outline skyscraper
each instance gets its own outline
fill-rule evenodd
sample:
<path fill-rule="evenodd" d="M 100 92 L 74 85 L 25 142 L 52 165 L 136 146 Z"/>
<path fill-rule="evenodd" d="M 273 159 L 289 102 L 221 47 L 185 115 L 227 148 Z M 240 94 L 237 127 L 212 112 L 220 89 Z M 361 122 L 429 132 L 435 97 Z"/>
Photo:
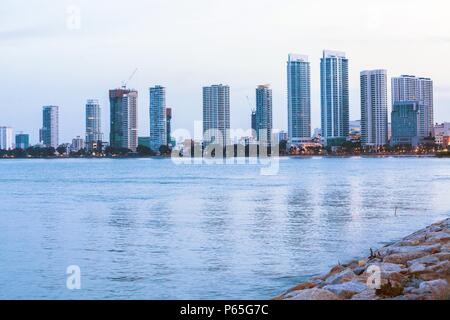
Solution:
<path fill-rule="evenodd" d="M 310 64 L 308 61 L 308 56 L 295 54 L 289 54 L 288 58 L 287 67 L 288 97 L 288 130 L 290 143 L 295 144 L 311 140 L 311 95 L 310 72 Z"/>
<path fill-rule="evenodd" d="M 371 71 L 362 71 L 360 77 L 361 101 L 361 141 L 363 146 L 377 146 L 375 147 L 386 145 L 388 140 L 388 108 L 387 85 L 387 70 L 373 70 Z"/>
<path fill-rule="evenodd" d="M 29 148 L 29 135 L 27 134 L 20 133 L 15 136 L 15 140 L 16 148 L 25 150 L 25 149 Z"/>
<path fill-rule="evenodd" d="M 207 144 L 215 141 L 217 143 L 229 144 L 230 116 L 230 90 L 229 86 L 219 84 L 221 85 L 211 85 L 213 86 L 203 88 L 203 124 L 204 142 Z"/>
<path fill-rule="evenodd" d="M 165 87 L 160 86 L 156 86 L 149 89 L 150 93 L 150 106 L 149 110 L 150 116 L 150 148 L 154 151 L 158 151 L 162 145 L 167 145 L 167 134 L 166 111 L 166 91 Z"/>
<path fill-rule="evenodd" d="M 172 112 L 172 108 L 167 107 L 166 110 L 166 126 L 167 132 L 166 130 L 167 141 L 167 145 L 170 146 L 171 146 L 172 142 L 171 137 L 171 128 Z"/>
<path fill-rule="evenodd" d="M 59 106 L 43 106 L 43 124 L 42 128 L 40 132 L 40 141 L 47 147 L 52 147 L 56 149 L 59 144 Z"/>
<path fill-rule="evenodd" d="M 398 101 L 394 103 L 392 112 L 391 116 L 392 122 L 392 132 L 391 145 L 406 145 L 417 146 L 420 141 L 420 109 L 419 105 L 417 101 Z"/>
<path fill-rule="evenodd" d="M 258 141 L 264 145 L 270 145 L 272 141 L 272 130 L 273 126 L 272 121 L 272 91 L 268 85 L 261 85 L 256 88 L 256 129 L 257 137 Z"/>
<path fill-rule="evenodd" d="M 110 98 L 110 146 L 117 148 L 126 148 L 134 152 L 136 151 L 138 143 L 137 103 L 138 97 L 137 91 L 124 88 L 118 89 L 110 90 L 109 94 Z"/>
<path fill-rule="evenodd" d="M 343 52 L 331 51 L 324 51 L 321 61 L 321 111 L 322 137 L 326 145 L 338 145 L 344 142 L 349 132 L 349 91 L 348 68 L 348 60 Z"/>
<path fill-rule="evenodd" d="M 103 140 L 103 136 L 101 128 L 101 108 L 98 100 L 94 99 L 89 99 L 91 100 L 87 100 L 86 107 L 86 135 L 85 144 L 88 150 L 92 150 L 94 144 L 97 144 L 98 142 Z"/>
<path fill-rule="evenodd" d="M 13 149 L 13 129 L 10 127 L 6 127 L 2 126 L 4 127 L 0 127 L 0 150 L 9 150 Z"/>
<path fill-rule="evenodd" d="M 419 134 L 421 138 L 430 136 L 434 136 L 434 121 L 433 88 L 433 81 L 428 78 L 418 78 L 414 76 L 403 75 L 401 76 L 392 78 L 392 104 L 401 101 L 415 101 L 419 104 L 420 122 Z"/>

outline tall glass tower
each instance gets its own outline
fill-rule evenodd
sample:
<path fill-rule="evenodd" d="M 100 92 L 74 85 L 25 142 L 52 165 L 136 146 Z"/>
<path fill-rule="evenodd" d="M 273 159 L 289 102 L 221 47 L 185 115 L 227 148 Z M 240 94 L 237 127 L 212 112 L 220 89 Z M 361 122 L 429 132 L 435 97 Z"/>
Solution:
<path fill-rule="evenodd" d="M 165 87 L 160 86 L 156 86 L 149 89 L 150 93 L 150 107 L 149 111 L 150 115 L 150 148 L 154 151 L 158 151 L 162 145 L 167 145 L 167 133 L 166 110 L 166 91 Z"/>
<path fill-rule="evenodd" d="M 219 143 L 219 141 L 225 145 L 229 145 L 230 117 L 230 90 L 229 86 L 220 84 L 221 85 L 214 85 L 203 88 L 203 131 L 204 135 L 203 139 L 206 144 L 213 142 Z"/>
<path fill-rule="evenodd" d="M 414 76 L 404 75 L 392 78 L 392 102 L 393 106 L 396 102 L 409 101 L 416 101 L 419 106 L 419 115 L 420 119 L 419 136 L 422 138 L 430 136 L 434 136 L 434 119 L 433 86 L 433 81 L 428 78 L 418 78 Z"/>
<path fill-rule="evenodd" d="M 343 52 L 331 51 L 324 50 L 321 62 L 321 115 L 322 137 L 325 145 L 339 145 L 344 142 L 349 133 L 349 90 L 348 67 L 348 60 Z"/>
<path fill-rule="evenodd" d="M 57 148 L 59 144 L 59 106 L 43 106 L 43 124 L 42 128 L 40 132 L 40 140 L 46 147 L 50 147 Z"/>
<path fill-rule="evenodd" d="M 297 144 L 302 142 L 311 140 L 311 95 L 310 72 L 310 64 L 306 55 L 290 54 L 289 53 L 287 65 L 288 101 L 288 129 L 289 139 L 291 144 Z"/>
<path fill-rule="evenodd" d="M 116 148 L 125 148 L 135 152 L 138 144 L 138 131 L 137 108 L 138 91 L 123 88 L 119 89 L 110 90 L 109 94 L 110 100 L 110 146 Z"/>
<path fill-rule="evenodd" d="M 372 70 L 370 71 L 362 71 L 360 75 L 361 103 L 361 141 L 363 146 L 368 146 L 379 147 L 387 144 L 388 140 L 388 108 L 387 85 L 387 70 Z"/>
<path fill-rule="evenodd" d="M 98 100 L 94 99 L 89 99 L 91 100 L 87 100 L 86 107 L 86 138 L 85 142 L 88 149 L 92 148 L 93 144 L 103 140 L 103 136 L 101 128 L 101 108 Z"/>
<path fill-rule="evenodd" d="M 263 145 L 270 145 L 272 141 L 272 131 L 273 127 L 272 114 L 272 91 L 268 85 L 261 85 L 256 88 L 256 128 L 257 138 L 259 142 Z"/>

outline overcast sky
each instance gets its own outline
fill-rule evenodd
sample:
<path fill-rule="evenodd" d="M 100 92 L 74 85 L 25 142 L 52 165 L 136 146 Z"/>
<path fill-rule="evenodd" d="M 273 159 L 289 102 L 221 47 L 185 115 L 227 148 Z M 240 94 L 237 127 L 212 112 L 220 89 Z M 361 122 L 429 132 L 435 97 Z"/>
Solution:
<path fill-rule="evenodd" d="M 228 84 L 231 88 L 231 126 L 237 128 L 250 128 L 250 107 L 246 97 L 250 98 L 251 106 L 255 104 L 255 87 L 259 84 L 271 84 L 273 89 L 274 128 L 287 129 L 286 82 L 286 60 L 289 52 L 309 55 L 311 63 L 313 128 L 320 126 L 319 65 L 322 49 L 345 50 L 350 61 L 351 119 L 359 119 L 359 72 L 366 69 L 385 68 L 390 76 L 409 74 L 433 78 L 435 89 L 435 121 L 450 121 L 450 4 L 448 0 L 379 0 L 375 1 L 353 0 L 316 0 L 312 1 L 298 0 L 129 0 L 125 1 L 107 0 L 1 0 L 0 5 L 0 80 L 3 93 L 0 102 L 0 124 L 14 127 L 15 131 L 30 133 L 32 142 L 37 142 L 43 105 L 60 105 L 60 142 L 68 141 L 78 135 L 84 135 L 84 107 L 86 99 L 98 97 L 103 107 L 103 132 L 109 133 L 108 90 L 120 86 L 122 81 L 128 78 L 135 68 L 140 68 L 129 86 L 139 90 L 139 127 L 141 136 L 148 135 L 148 87 L 158 84 L 167 86 L 167 104 L 173 107 L 173 127 L 192 129 L 194 120 L 201 120 L 202 112 L 201 86 L 218 83 Z M 80 26 L 75 14 L 80 9 Z"/>

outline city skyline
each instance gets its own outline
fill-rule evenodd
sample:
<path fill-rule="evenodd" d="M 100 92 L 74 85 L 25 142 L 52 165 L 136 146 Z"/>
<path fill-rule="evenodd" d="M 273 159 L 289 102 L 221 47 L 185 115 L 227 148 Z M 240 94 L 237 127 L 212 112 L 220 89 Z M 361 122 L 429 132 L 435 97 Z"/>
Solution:
<path fill-rule="evenodd" d="M 357 120 L 361 123 L 361 141 L 364 146 L 383 146 L 389 140 L 388 136 L 391 126 L 388 120 L 389 108 L 392 115 L 397 102 L 417 102 L 419 109 L 418 139 L 434 136 L 434 131 L 439 122 L 434 122 L 434 88 L 432 79 L 407 75 L 392 77 L 391 107 L 387 101 L 387 70 L 365 70 L 360 73 L 361 107 L 361 119 Z M 348 138 L 350 134 L 350 120 L 347 107 L 348 60 L 344 52 L 324 50 L 321 62 L 323 84 L 321 117 L 328 122 L 339 115 L 329 131 L 342 136 L 331 136 L 331 140 Z M 126 148 L 135 151 L 138 145 L 138 138 L 146 138 L 145 134 L 139 134 L 138 121 L 138 91 L 127 88 L 124 83 L 121 88 L 110 90 L 110 145 L 117 148 Z M 171 132 L 172 108 L 166 108 L 166 87 L 157 86 L 149 88 L 149 121 L 150 126 L 149 145 L 154 151 L 160 149 L 155 145 L 171 145 Z M 219 84 L 203 88 L 203 130 L 217 129 L 226 133 L 230 128 L 230 86 Z M 308 89 L 309 69 L 308 57 L 304 55 L 288 54 L 287 78 L 288 88 L 287 96 L 288 122 L 288 130 L 292 130 L 290 126 L 292 120 L 297 119 L 291 115 L 293 101 L 309 99 Z M 272 114 L 272 90 L 269 84 L 256 86 L 256 109 L 252 109 L 250 120 L 251 129 L 257 131 L 257 127 L 270 130 L 269 135 L 276 132 L 290 134 L 283 129 L 273 129 Z M 81 138 L 90 150 L 89 144 L 104 141 L 101 129 L 101 108 L 98 99 L 88 99 L 86 105 L 84 138 Z M 39 142 L 46 146 L 59 147 L 59 106 L 44 106 L 42 117 L 43 125 L 39 132 Z M 310 137 L 288 139 L 291 144 L 308 142 L 326 122 L 323 122 L 321 127 L 310 131 Z M 308 112 L 307 103 L 303 103 L 303 110 L 297 106 L 297 118 Z M 299 75 L 297 63 L 304 64 L 306 68 Z M 327 146 L 327 137 L 322 136 L 322 142 Z M 330 88 L 338 88 L 338 94 L 334 93 Z M 263 92 L 268 91 L 267 98 L 262 98 Z M 308 127 L 308 121 L 303 121 L 303 127 Z M 14 128 L 2 126 L 8 128 L 12 134 Z M 296 87 L 302 88 L 301 95 Z M 326 114 L 333 110 L 331 117 Z M 329 104 L 330 96 L 332 101 L 338 101 Z M 262 112 L 262 108 L 269 109 Z"/>
<path fill-rule="evenodd" d="M 176 111 L 173 127 L 193 129 L 193 121 L 201 119 L 201 87 L 210 83 L 227 83 L 232 88 L 231 97 L 232 127 L 249 128 L 247 117 L 251 110 L 245 97 L 254 101 L 254 86 L 261 83 L 270 83 L 273 90 L 274 128 L 287 129 L 285 61 L 288 52 L 299 52 L 309 55 L 311 64 L 311 92 L 312 128 L 320 127 L 320 98 L 319 59 L 323 49 L 344 50 L 351 61 L 349 68 L 350 90 L 350 119 L 360 119 L 359 71 L 371 69 L 387 68 L 389 78 L 394 75 L 413 74 L 433 78 L 435 86 L 435 123 L 450 119 L 450 81 L 446 66 L 437 62 L 450 53 L 448 37 L 450 26 L 446 21 L 446 2 L 437 0 L 425 6 L 416 1 L 380 1 L 369 6 L 356 1 L 348 1 L 342 6 L 335 3 L 299 1 L 263 2 L 264 5 L 255 6 L 256 1 L 223 3 L 201 1 L 189 4 L 180 1 L 158 2 L 154 5 L 131 0 L 130 4 L 137 8 L 136 12 L 123 12 L 120 2 L 112 1 L 106 6 L 95 2 L 75 1 L 81 10 L 81 28 L 77 31 L 66 27 L 67 4 L 45 1 L 28 1 L 24 6 L 18 1 L 7 1 L 0 3 L 2 17 L 1 48 L 4 59 L 0 62 L 5 80 L 2 84 L 8 95 L 2 103 L 2 124 L 30 134 L 31 142 L 37 143 L 39 125 L 32 120 L 40 117 L 40 107 L 49 104 L 61 105 L 61 141 L 69 141 L 84 131 L 80 125 L 84 120 L 83 106 L 87 98 L 97 98 L 104 109 L 103 119 L 104 135 L 108 136 L 108 88 L 118 87 L 137 66 L 139 71 L 129 85 L 144 94 L 151 84 L 160 84 L 170 89 L 167 103 Z M 413 36 L 408 28 L 399 28 L 401 21 L 397 13 L 405 10 L 411 20 L 421 21 L 421 27 L 414 30 Z M 149 41 L 148 30 L 164 28 L 164 36 L 157 34 Z M 148 108 L 146 99 L 141 99 L 139 114 L 146 115 Z M 138 127 L 148 133 L 149 125 L 142 116 Z M 124 19 L 119 21 L 112 19 L 123 13 Z M 161 17 L 171 17 L 172 24 Z M 128 18 L 135 24 L 125 24 Z M 267 49 L 267 38 L 272 42 Z M 265 30 L 264 38 L 259 30 Z M 156 49 L 152 43 L 160 43 Z"/>

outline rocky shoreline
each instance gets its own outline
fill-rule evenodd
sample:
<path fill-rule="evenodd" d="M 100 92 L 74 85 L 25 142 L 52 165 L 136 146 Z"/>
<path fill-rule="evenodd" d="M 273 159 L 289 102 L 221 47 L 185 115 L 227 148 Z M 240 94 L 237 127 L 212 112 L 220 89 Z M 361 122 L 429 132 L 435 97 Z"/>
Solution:
<path fill-rule="evenodd" d="M 450 300 L 450 219 L 434 224 L 407 237 L 400 241 L 389 245 L 377 251 L 371 251 L 368 258 L 352 261 L 347 264 L 340 264 L 333 267 L 326 275 L 313 277 L 311 281 L 302 283 L 274 299 L 279 300 L 412 300 Z"/>

